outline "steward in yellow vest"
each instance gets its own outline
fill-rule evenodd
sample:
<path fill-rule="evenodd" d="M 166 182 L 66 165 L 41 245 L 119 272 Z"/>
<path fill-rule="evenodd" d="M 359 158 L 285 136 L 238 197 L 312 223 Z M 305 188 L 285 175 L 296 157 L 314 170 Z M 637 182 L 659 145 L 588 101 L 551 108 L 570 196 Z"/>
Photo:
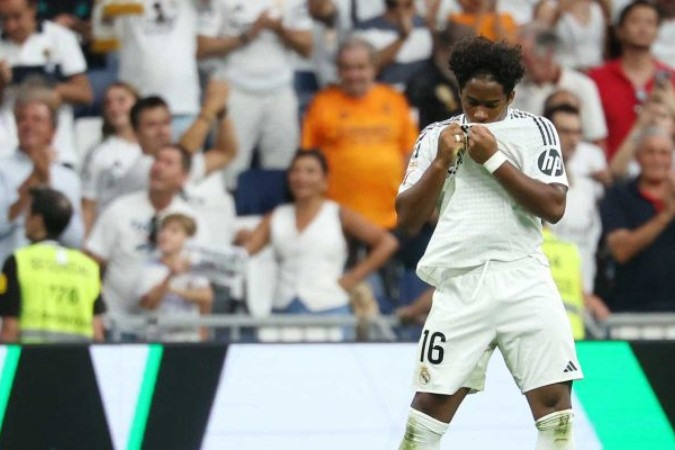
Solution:
<path fill-rule="evenodd" d="M 584 317 L 584 300 L 581 265 L 581 259 L 578 249 L 575 244 L 558 239 L 548 228 L 544 227 L 543 232 L 544 239 L 541 247 L 548 260 L 552 275 L 562 298 L 572 329 L 574 340 L 583 340 L 585 336 Z"/>
<path fill-rule="evenodd" d="M 72 206 L 66 197 L 58 191 L 46 188 L 31 189 L 30 207 L 25 223 L 26 236 L 33 243 L 18 250 L 5 261 L 0 279 L 0 315 L 3 321 L 0 336 L 4 342 L 40 343 L 51 342 L 69 342 L 103 340 L 103 331 L 100 316 L 106 309 L 101 297 L 99 266 L 95 261 L 78 250 L 63 247 L 55 242 L 67 226 L 72 215 Z"/>

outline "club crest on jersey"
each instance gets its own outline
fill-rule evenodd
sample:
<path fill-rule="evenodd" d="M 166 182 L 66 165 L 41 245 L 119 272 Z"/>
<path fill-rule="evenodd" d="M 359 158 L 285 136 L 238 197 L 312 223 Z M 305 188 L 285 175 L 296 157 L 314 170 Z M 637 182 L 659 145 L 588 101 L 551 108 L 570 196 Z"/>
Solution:
<path fill-rule="evenodd" d="M 428 368 L 425 366 L 421 366 L 419 374 L 419 380 L 422 385 L 427 385 L 431 380 L 431 375 Z"/>
<path fill-rule="evenodd" d="M 538 161 L 538 168 L 543 173 L 550 176 L 561 176 L 564 171 L 564 167 L 562 158 L 558 149 L 554 147 L 548 147 L 539 154 Z"/>

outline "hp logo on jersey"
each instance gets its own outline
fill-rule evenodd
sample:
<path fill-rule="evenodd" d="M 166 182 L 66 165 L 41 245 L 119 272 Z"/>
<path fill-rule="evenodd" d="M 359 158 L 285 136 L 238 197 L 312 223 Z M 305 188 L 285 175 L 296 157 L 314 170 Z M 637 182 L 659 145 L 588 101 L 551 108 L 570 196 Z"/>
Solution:
<path fill-rule="evenodd" d="M 538 158 L 538 168 L 543 173 L 550 176 L 561 176 L 564 170 L 562 158 L 557 148 L 550 147 L 541 152 Z"/>

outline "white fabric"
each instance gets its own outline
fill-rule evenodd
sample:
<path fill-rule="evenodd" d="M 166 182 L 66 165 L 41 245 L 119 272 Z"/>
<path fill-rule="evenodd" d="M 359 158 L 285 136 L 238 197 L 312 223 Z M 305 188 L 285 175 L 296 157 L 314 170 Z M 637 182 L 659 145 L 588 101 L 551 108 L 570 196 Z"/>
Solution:
<path fill-rule="evenodd" d="M 398 450 L 440 450 L 440 442 L 442 437 L 449 425 L 421 412 L 411 408 L 407 419 L 405 435 L 401 444 Z"/>
<path fill-rule="evenodd" d="M 253 40 L 243 47 L 234 50 L 224 57 L 222 67 L 217 76 L 227 79 L 233 86 L 253 92 L 262 92 L 273 91 L 292 84 L 294 65 L 293 50 L 286 46 L 280 38 L 271 31 L 265 30 Z M 206 36 L 237 36 L 246 31 L 266 9 L 272 16 L 281 18 L 283 27 L 294 30 L 311 30 L 312 24 L 307 9 L 306 0 L 289 0 L 282 2 L 271 0 L 248 0 L 244 2 L 236 0 L 213 0 L 213 17 L 203 23 L 199 33 Z"/>
<path fill-rule="evenodd" d="M 4 261 L 13 251 L 28 244 L 24 229 L 25 219 L 25 212 L 10 222 L 8 216 L 11 205 L 18 200 L 18 188 L 30 175 L 34 169 L 34 165 L 30 158 L 22 151 L 16 150 L 12 155 L 0 160 L 0 261 Z M 65 195 L 73 206 L 73 215 L 66 229 L 58 240 L 70 248 L 81 248 L 84 231 L 84 226 L 82 220 L 80 203 L 81 195 L 81 185 L 79 177 L 74 171 L 59 164 L 53 163 L 50 168 L 50 187 L 59 191 Z"/>
<path fill-rule="evenodd" d="M 203 220 L 211 238 L 210 244 L 215 248 L 230 246 L 233 241 L 236 231 L 234 222 L 236 215 L 234 199 L 230 193 L 225 189 L 222 173 L 214 173 L 203 179 L 189 182 L 185 188 L 186 200 Z"/>
<path fill-rule="evenodd" d="M 568 90 L 576 94 L 582 103 L 580 112 L 582 121 L 582 129 L 585 140 L 592 141 L 607 138 L 607 129 L 604 112 L 597 87 L 589 77 L 579 72 L 564 67 L 557 84 L 550 83 L 539 85 L 525 79 L 516 87 L 516 94 L 512 106 L 519 109 L 535 114 L 542 114 L 546 98 L 552 93 L 558 89 Z"/>
<path fill-rule="evenodd" d="M 652 46 L 652 52 L 656 57 L 658 59 L 670 66 L 671 68 L 675 69 L 675 45 L 672 44 L 675 42 L 675 19 L 671 19 L 669 20 L 665 20 L 660 24 L 657 40 Z"/>
<path fill-rule="evenodd" d="M 303 231 L 298 231 L 296 224 L 295 207 L 291 204 L 278 207 L 272 212 L 270 239 L 279 267 L 276 292 L 273 307 L 279 309 L 287 307 L 295 298 L 299 298 L 310 310 L 317 312 L 342 306 L 348 304 L 348 293 L 337 283 L 343 273 L 348 254 L 347 243 L 342 230 L 339 204 L 326 200 L 317 214 Z"/>
<path fill-rule="evenodd" d="M 416 27 L 395 55 L 394 62 L 401 63 L 408 63 L 428 59 L 432 56 L 432 38 L 431 34 L 427 28 L 420 27 Z M 369 42 L 377 49 L 381 50 L 392 44 L 398 38 L 398 32 L 394 30 L 376 29 L 365 29 L 357 31 L 356 35 Z"/>
<path fill-rule="evenodd" d="M 538 430 L 538 437 L 535 450 L 575 450 L 573 428 L 574 415 L 571 409 L 567 410 L 557 411 L 540 418 L 535 423 Z"/>
<path fill-rule="evenodd" d="M 579 22 L 571 13 L 563 13 L 555 29 L 562 42 L 558 53 L 558 60 L 564 66 L 572 68 L 586 68 L 600 66 L 603 62 L 603 51 L 605 43 L 605 23 L 602 9 L 598 3 L 594 1 L 590 3 L 590 21 L 585 24 Z"/>
<path fill-rule="evenodd" d="M 74 123 L 75 148 L 77 152 L 78 164 L 76 167 L 77 170 L 82 171 L 85 161 L 95 147 L 101 144 L 104 139 L 102 131 L 103 119 L 99 116 L 94 117 L 81 117 L 76 119 Z"/>
<path fill-rule="evenodd" d="M 150 171 L 154 161 L 154 156 L 141 153 L 137 157 L 131 164 L 129 168 L 117 181 L 114 188 L 111 188 L 111 197 L 117 198 L 127 194 L 147 189 L 149 184 Z M 206 175 L 206 171 L 204 153 L 195 153 L 192 158 L 192 165 L 188 179 L 188 183 L 201 181 Z"/>
<path fill-rule="evenodd" d="M 59 69 L 64 77 L 69 77 L 86 72 L 87 66 L 76 36 L 72 31 L 58 24 L 48 21 L 43 21 L 41 30 L 34 33 L 20 46 L 8 39 L 0 39 L 0 58 L 6 61 L 11 67 L 20 66 L 43 66 L 47 72 Z M 58 115 L 59 124 L 54 142 L 54 146 L 58 152 L 58 159 L 62 162 L 76 165 L 78 163 L 74 143 L 74 130 L 72 105 L 64 104 L 59 108 Z M 11 88 L 5 91 L 5 103 L 10 109 L 14 102 L 15 94 Z"/>
<path fill-rule="evenodd" d="M 431 33 L 420 17 L 414 19 L 415 26 L 412 31 L 396 54 L 392 63 L 384 67 L 379 75 L 383 81 L 391 84 L 400 91 L 404 91 L 407 83 L 418 71 L 421 64 L 432 57 L 433 38 Z M 378 50 L 382 50 L 393 43 L 398 37 L 398 31 L 392 28 L 383 18 L 377 26 L 385 26 L 381 28 L 363 28 L 356 31 L 355 35 L 369 42 Z"/>
<path fill-rule="evenodd" d="M 529 255 L 541 255 L 541 219 L 523 208 L 513 199 L 488 171 L 465 154 L 460 154 L 458 166 L 448 175 L 450 179 L 442 194 L 447 204 L 441 213 L 437 226 L 424 255 L 418 265 L 418 276 L 436 287 L 446 278 L 444 271 L 449 268 L 478 266 L 488 260 L 513 261 Z M 567 185 L 557 134 L 554 127 L 547 119 L 510 109 L 507 118 L 501 121 L 484 125 L 495 135 L 499 148 L 513 165 L 529 177 L 548 184 L 553 183 Z M 400 188 L 401 192 L 415 185 L 436 156 L 440 132 L 452 121 L 464 122 L 464 115 L 445 121 L 432 124 L 423 131 L 417 142 L 403 183 Z"/>
<path fill-rule="evenodd" d="M 173 115 L 193 115 L 199 113 L 199 84 L 196 57 L 196 39 L 198 24 L 197 12 L 194 0 L 138 0 L 144 7 L 143 16 L 122 15 L 114 19 L 115 36 L 120 41 L 119 60 L 119 78 L 135 86 L 143 96 L 159 95 L 167 101 Z M 98 2 L 101 8 L 105 2 Z M 162 17 L 157 13 L 160 9 L 162 13 Z"/>
<path fill-rule="evenodd" d="M 419 342 L 413 384 L 415 391 L 451 395 L 464 386 L 473 392 L 484 391 L 486 372 L 489 360 L 495 348 L 499 348 L 517 386 L 524 393 L 543 386 L 583 378 L 576 353 L 570 325 L 558 290 L 553 280 L 545 257 L 535 258 L 527 257 L 518 261 L 508 262 L 490 261 L 476 268 L 459 271 L 434 292 L 432 306 Z M 571 362 L 575 370 L 566 370 Z"/>
<path fill-rule="evenodd" d="M 610 2 L 611 8 L 611 15 L 613 22 L 613 24 L 617 24 L 620 14 L 626 6 L 627 7 L 633 0 L 613 0 Z"/>
<path fill-rule="evenodd" d="M 195 318 L 200 316 L 199 307 L 196 303 L 186 300 L 172 292 L 168 292 L 163 296 L 158 308 L 151 313 L 174 317 Z M 157 260 L 152 259 L 143 266 L 136 292 L 136 297 L 140 302 L 140 299 L 163 281 L 169 273 L 169 268 Z M 199 328 L 179 327 L 159 330 L 148 338 L 152 340 L 179 342 L 193 342 L 200 341 Z M 169 283 L 169 288 L 176 290 L 203 289 L 210 285 L 206 278 L 188 272 L 174 276 Z"/>
<path fill-rule="evenodd" d="M 319 84 L 323 87 L 337 81 L 337 75 L 335 61 L 338 44 L 346 40 L 351 33 L 353 27 L 351 15 L 351 0 L 332 0 L 337 10 L 337 18 L 334 28 L 329 28 L 314 20 L 314 44 L 312 56 L 312 61 Z M 357 16 L 360 22 L 371 19 L 385 12 L 384 2 L 380 2 L 369 0 L 359 0 L 357 6 Z M 436 25 L 438 29 L 446 28 L 448 15 L 461 9 L 455 0 L 440 0 L 439 10 L 436 19 Z M 426 13 L 426 5 L 425 0 L 415 0 L 416 10 L 420 16 L 425 17 Z"/>
<path fill-rule="evenodd" d="M 594 175 L 599 172 L 607 170 L 608 166 L 604 151 L 599 147 L 588 142 L 580 141 L 572 157 L 565 163 L 570 172 L 579 177 L 583 177 L 594 181 L 595 191 L 594 198 L 600 199 L 604 193 L 604 186 L 599 182 L 593 180 Z"/>
<path fill-rule="evenodd" d="M 238 175 L 250 167 L 254 148 L 258 148 L 261 166 L 270 169 L 287 169 L 299 145 L 300 136 L 299 123 L 297 118 L 298 100 L 293 90 L 290 86 L 269 94 L 253 93 L 235 88 L 231 90 L 228 105 L 230 117 L 237 132 L 238 148 L 237 154 L 225 170 L 226 181 L 228 188 L 235 189 Z"/>
<path fill-rule="evenodd" d="M 518 25 L 524 25 L 532 22 L 534 9 L 539 0 L 498 0 L 497 10 L 501 12 L 510 14 Z"/>
<path fill-rule="evenodd" d="M 206 162 L 204 153 L 195 153 L 192 158 L 192 165 L 184 191 L 184 199 L 195 211 L 203 221 L 206 228 L 216 244 L 229 245 L 234 236 L 233 220 L 236 214 L 233 197 L 226 191 L 222 182 L 220 173 L 215 173 L 208 176 L 206 172 Z M 140 154 L 125 173 L 116 182 L 114 187 L 110 189 L 110 195 L 113 200 L 131 193 L 148 190 L 149 184 L 149 175 L 155 157 L 144 154 Z"/>
<path fill-rule="evenodd" d="M 5 103 L 0 106 L 0 157 L 8 157 L 12 155 L 18 147 L 18 138 L 15 118 L 11 106 Z"/>
<path fill-rule="evenodd" d="M 149 200 L 147 191 L 140 191 L 117 199 L 107 208 L 97 220 L 85 245 L 86 249 L 106 262 L 103 292 L 111 316 L 122 316 L 128 314 L 137 314 L 141 312 L 136 295 L 136 288 L 143 265 L 152 255 L 154 250 L 148 241 L 148 234 L 153 216 L 158 215 L 158 220 L 170 213 L 178 212 L 188 215 L 196 220 L 198 229 L 195 241 L 208 243 L 208 233 L 202 221 L 185 201 L 176 196 L 166 209 L 156 212 Z"/>
<path fill-rule="evenodd" d="M 132 142 L 116 136 L 111 136 L 92 150 L 85 160 L 82 175 L 82 194 L 83 198 L 97 202 L 97 211 L 102 211 L 118 196 L 117 191 L 120 180 L 137 161 L 141 154 L 140 146 L 136 142 Z"/>
<path fill-rule="evenodd" d="M 581 257 L 581 264 L 584 292 L 593 292 L 596 269 L 596 263 L 595 258 L 599 240 L 602 230 L 602 226 L 598 207 L 599 197 L 595 182 L 585 177 L 578 176 L 570 169 L 568 173 L 570 177 L 570 186 L 567 193 L 566 208 L 562 219 L 556 224 L 551 224 L 550 227 L 554 234 L 562 240 L 572 242 L 578 247 Z"/>

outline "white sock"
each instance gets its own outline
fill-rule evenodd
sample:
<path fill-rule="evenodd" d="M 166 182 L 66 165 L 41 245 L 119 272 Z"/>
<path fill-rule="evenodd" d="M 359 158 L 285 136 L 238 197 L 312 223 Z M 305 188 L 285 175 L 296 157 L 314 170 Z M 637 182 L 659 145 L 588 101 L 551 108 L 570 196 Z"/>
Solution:
<path fill-rule="evenodd" d="M 440 441 L 442 436 L 450 425 L 440 421 L 417 410 L 411 408 L 409 414 L 407 422 L 405 435 L 400 445 L 399 450 L 440 450 Z"/>
<path fill-rule="evenodd" d="M 535 424 L 539 431 L 536 450 L 574 450 L 573 427 L 572 427 L 574 415 L 571 409 L 558 411 L 538 419 Z"/>

